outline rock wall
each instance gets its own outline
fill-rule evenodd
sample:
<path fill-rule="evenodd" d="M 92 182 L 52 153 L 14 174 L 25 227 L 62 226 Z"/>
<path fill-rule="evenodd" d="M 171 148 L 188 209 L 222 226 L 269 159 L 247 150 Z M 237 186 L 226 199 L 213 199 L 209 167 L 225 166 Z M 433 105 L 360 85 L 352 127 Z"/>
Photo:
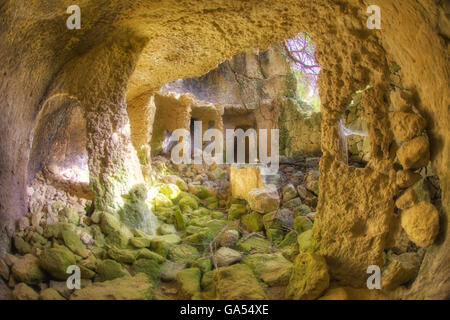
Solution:
<path fill-rule="evenodd" d="M 91 184 L 98 205 L 107 207 L 113 197 L 128 192 L 127 181 L 142 179 L 135 169 L 138 159 L 131 142 L 126 102 L 158 89 L 163 84 L 181 78 L 195 77 L 205 73 L 230 56 L 256 48 L 266 49 L 273 41 L 280 41 L 301 31 L 307 31 L 315 42 L 318 61 L 322 68 L 319 82 L 322 107 L 322 149 L 320 195 L 316 234 L 319 238 L 319 250 L 334 268 L 333 277 L 352 286 L 361 284 L 367 264 L 381 263 L 382 252 L 388 244 L 394 194 L 383 190 L 391 190 L 393 162 L 389 151 L 393 140 L 388 117 L 389 92 L 388 87 L 389 60 L 396 61 L 403 71 L 405 87 L 416 92 L 415 105 L 427 120 L 430 139 L 432 167 L 440 177 L 442 193 L 442 220 L 446 221 L 450 209 L 449 136 L 449 76 L 447 59 L 448 45 L 448 7 L 437 1 L 387 1 L 378 4 L 382 11 L 382 30 L 368 30 L 366 26 L 368 1 L 304 1 L 300 6 L 298 1 L 217 1 L 167 0 L 159 2 L 110 1 L 107 6 L 87 0 L 78 3 L 82 9 L 82 30 L 68 30 L 65 25 L 67 7 L 73 3 L 62 1 L 55 5 L 47 1 L 31 2 L 1 1 L 0 8 L 2 23 L 0 57 L 1 62 L 0 103 L 2 141 L 0 145 L 0 216 L 3 253 L 7 249 L 15 221 L 26 212 L 25 199 L 31 144 L 31 132 L 44 101 L 55 95 L 64 93 L 77 98 L 85 111 L 87 122 L 87 143 Z M 369 107 L 364 116 L 368 125 L 371 159 L 365 169 L 345 168 L 340 161 L 338 122 L 351 94 L 369 83 L 374 88 L 365 94 Z M 448 273 L 445 269 L 449 256 L 448 223 L 441 223 L 440 241 L 427 250 L 420 273 L 412 288 L 411 297 L 444 297 L 448 289 L 438 283 L 448 283 Z M 356 236 L 364 239 L 360 246 L 351 245 Z M 338 237 L 326 230 L 345 231 Z M 110 186 L 111 178 L 124 182 Z M 145 113 L 147 101 L 141 107 Z M 338 239 L 342 246 L 333 245 Z"/>

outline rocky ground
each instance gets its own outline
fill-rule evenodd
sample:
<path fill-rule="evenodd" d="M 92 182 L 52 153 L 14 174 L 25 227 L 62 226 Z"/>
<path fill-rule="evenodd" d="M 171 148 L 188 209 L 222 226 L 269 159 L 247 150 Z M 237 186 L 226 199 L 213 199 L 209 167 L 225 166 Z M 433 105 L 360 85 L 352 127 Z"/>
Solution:
<path fill-rule="evenodd" d="M 262 177 L 258 168 L 250 166 L 232 167 L 226 166 L 174 165 L 166 158 L 160 156 L 153 159 L 149 186 L 139 185 L 124 199 L 124 214 L 115 215 L 93 209 L 90 196 L 84 187 L 74 194 L 57 184 L 52 184 L 51 172 L 45 172 L 37 178 L 29 189 L 29 204 L 31 213 L 18 221 L 13 251 L 0 260 L 0 275 L 10 289 L 12 299 L 271 299 L 376 299 L 388 297 L 377 290 L 345 288 L 331 282 L 325 258 L 314 253 L 313 226 L 319 191 L 318 158 L 282 158 L 278 175 Z M 423 248 L 433 242 L 437 232 L 434 208 L 429 202 L 440 198 L 432 180 L 400 170 L 397 183 L 407 190 L 397 199 L 396 208 L 406 211 L 402 214 L 403 233 L 399 234 L 393 248 L 386 252 L 387 262 L 383 269 L 383 289 L 393 290 L 415 278 L 422 260 Z M 428 221 L 434 232 L 410 231 L 417 210 L 431 215 Z M 78 265 L 81 273 L 81 289 L 69 289 L 66 282 L 68 266 Z M 142 213 L 148 212 L 150 207 L 156 218 L 148 223 L 155 232 L 151 235 L 138 228 L 133 228 Z"/>
<path fill-rule="evenodd" d="M 232 200 L 229 168 L 225 166 L 208 167 L 192 165 L 173 166 L 166 158 L 156 157 L 153 162 L 155 183 L 149 190 L 146 202 L 156 216 L 156 235 L 150 235 L 138 229 L 133 230 L 109 213 L 91 210 L 91 201 L 44 185 L 45 179 L 39 176 L 41 183 L 35 182 L 29 192 L 33 213 L 20 219 L 14 239 L 14 254 L 8 254 L 0 262 L 0 274 L 12 291 L 11 298 L 16 299 L 252 299 L 272 299 L 297 298 L 304 278 L 295 271 L 295 259 L 300 251 L 304 253 L 303 260 L 317 268 L 321 287 L 306 292 L 308 298 L 316 298 L 328 286 L 329 278 L 323 258 L 310 253 L 312 246 L 312 230 L 318 191 L 318 159 L 286 159 L 277 176 L 267 177 L 272 187 L 261 187 L 247 200 Z M 67 268 L 76 264 L 81 270 L 81 290 L 71 290 L 66 286 Z"/>

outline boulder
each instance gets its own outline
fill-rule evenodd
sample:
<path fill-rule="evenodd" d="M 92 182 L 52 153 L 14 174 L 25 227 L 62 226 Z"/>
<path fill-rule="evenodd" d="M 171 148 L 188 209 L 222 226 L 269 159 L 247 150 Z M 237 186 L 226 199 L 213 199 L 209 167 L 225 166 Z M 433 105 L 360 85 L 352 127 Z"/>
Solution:
<path fill-rule="evenodd" d="M 305 186 L 301 185 L 299 185 L 298 184 L 297 189 L 298 194 L 303 202 L 307 205 L 311 207 L 316 207 L 317 205 L 317 197 L 312 193 L 305 188 Z"/>
<path fill-rule="evenodd" d="M 128 272 L 123 268 L 121 264 L 115 261 L 110 259 L 107 259 L 102 261 L 98 264 L 97 271 L 97 276 L 95 277 L 95 281 L 97 282 L 101 282 L 114 279 L 123 277 L 128 275 Z"/>
<path fill-rule="evenodd" d="M 202 257 L 198 259 L 192 264 L 193 269 L 194 268 L 198 268 L 201 270 L 202 274 L 204 274 L 212 270 L 212 265 L 211 258 L 209 257 Z"/>
<path fill-rule="evenodd" d="M 389 260 L 390 260 L 387 266 L 383 271 L 382 276 L 382 286 L 381 284 L 383 290 L 391 290 L 395 289 L 399 286 L 406 283 L 415 278 L 420 266 L 419 254 L 411 252 L 398 255 L 392 255 Z"/>
<path fill-rule="evenodd" d="M 241 217 L 241 223 L 247 231 L 252 232 L 257 232 L 262 230 L 263 229 L 263 225 L 262 216 L 258 213 L 253 211 L 249 214 L 247 214 Z"/>
<path fill-rule="evenodd" d="M 410 170 L 398 170 L 396 174 L 396 182 L 399 188 L 407 188 L 413 185 L 421 179 L 421 175 Z"/>
<path fill-rule="evenodd" d="M 319 195 L 319 181 L 320 175 L 319 171 L 315 170 L 312 170 L 308 171 L 305 177 L 305 188 L 316 195 Z"/>
<path fill-rule="evenodd" d="M 232 165 L 230 168 L 230 181 L 232 196 L 235 199 L 242 199 L 248 201 L 248 197 L 249 191 L 254 189 L 263 187 L 264 185 L 261 173 L 259 167 L 253 166 L 238 166 Z"/>
<path fill-rule="evenodd" d="M 12 298 L 15 300 L 38 300 L 39 298 L 39 294 L 34 290 L 26 284 L 22 282 L 22 283 L 17 284 L 12 292 Z"/>
<path fill-rule="evenodd" d="M 52 288 L 46 288 L 40 292 L 39 297 L 40 300 L 65 300 L 65 298 L 54 289 Z"/>
<path fill-rule="evenodd" d="M 133 277 L 124 277 L 108 281 L 95 283 L 92 285 L 80 290 L 75 290 L 73 294 L 70 297 L 71 300 L 150 300 L 153 289 L 152 283 L 145 274 L 140 273 Z"/>
<path fill-rule="evenodd" d="M 160 266 L 155 260 L 151 259 L 137 259 L 133 264 L 131 268 L 133 274 L 144 273 L 150 280 L 153 284 L 157 284 L 159 281 L 160 270 Z"/>
<path fill-rule="evenodd" d="M 243 204 L 235 203 L 231 205 L 229 209 L 229 217 L 232 219 L 239 219 L 244 215 L 247 213 L 247 207 Z"/>
<path fill-rule="evenodd" d="M 313 228 L 313 223 L 310 219 L 305 216 L 298 216 L 294 219 L 293 224 L 293 229 L 299 233 L 300 234 Z"/>
<path fill-rule="evenodd" d="M 292 199 L 282 204 L 284 205 L 281 205 L 285 208 L 293 209 L 302 205 L 302 202 L 300 198 L 298 197 L 293 199 Z"/>
<path fill-rule="evenodd" d="M 172 261 L 176 263 L 188 265 L 189 266 L 190 265 L 196 260 L 200 257 L 200 254 L 196 248 L 187 244 L 182 244 L 178 245 L 174 245 L 169 248 L 167 258 Z"/>
<path fill-rule="evenodd" d="M 45 277 L 45 275 L 41 269 L 39 265 L 39 259 L 31 254 L 26 254 L 25 256 L 18 258 L 12 266 L 11 271 L 14 276 L 14 278 L 20 282 L 24 282 L 28 284 L 37 284 L 42 281 Z"/>
<path fill-rule="evenodd" d="M 8 264 L 2 259 L 0 259 L 0 277 L 4 279 L 4 281 L 8 281 L 9 280 L 10 270 Z"/>
<path fill-rule="evenodd" d="M 112 259 L 121 263 L 127 263 L 132 264 L 136 259 L 137 251 L 126 249 L 124 249 L 112 248 L 108 250 L 108 256 Z"/>
<path fill-rule="evenodd" d="M 322 256 L 312 253 L 305 252 L 298 255 L 294 262 L 293 271 L 290 278 L 289 283 L 286 289 L 286 298 L 297 300 L 310 300 L 317 299 L 329 286 L 330 278 L 326 262 Z"/>
<path fill-rule="evenodd" d="M 299 251 L 302 252 L 313 252 L 315 248 L 315 242 L 313 236 L 313 231 L 314 230 L 310 229 L 300 234 L 297 239 L 299 247 Z"/>
<path fill-rule="evenodd" d="M 267 240 L 260 237 L 254 236 L 247 239 L 244 238 L 237 242 L 236 249 L 245 253 L 266 253 L 270 250 L 271 246 L 271 242 Z"/>
<path fill-rule="evenodd" d="M 418 169 L 426 166 L 430 160 L 430 149 L 428 138 L 425 136 L 420 136 L 409 141 L 405 143 L 398 149 L 397 154 L 398 159 L 404 170 L 411 169 Z"/>
<path fill-rule="evenodd" d="M 189 300 L 195 297 L 199 297 L 201 289 L 200 285 L 201 279 L 201 272 L 199 268 L 188 268 L 178 272 L 176 277 L 177 279 L 177 284 L 179 288 L 179 292 L 182 299 Z"/>
<path fill-rule="evenodd" d="M 295 188 L 292 184 L 288 184 L 284 186 L 283 186 L 281 190 L 282 192 L 282 201 L 285 202 L 297 197 L 297 192 Z"/>
<path fill-rule="evenodd" d="M 270 185 L 265 187 L 254 189 L 248 192 L 248 201 L 251 209 L 260 213 L 266 213 L 274 211 L 278 209 L 280 204 L 280 200 L 278 192 L 275 186 Z"/>
<path fill-rule="evenodd" d="M 399 197 L 395 202 L 395 206 L 401 210 L 405 210 L 411 207 L 416 203 L 417 203 L 417 198 L 416 194 L 412 188 L 409 188 L 399 196 Z"/>
<path fill-rule="evenodd" d="M 86 247 L 81 240 L 80 235 L 75 232 L 74 230 L 63 230 L 62 233 L 62 237 L 65 244 L 71 251 L 76 252 L 80 250 L 86 249 Z"/>
<path fill-rule="evenodd" d="M 108 213 L 104 212 L 103 212 L 101 216 L 101 218 L 100 223 L 102 232 L 106 235 L 108 235 L 113 232 L 115 231 L 116 232 L 120 231 L 121 227 L 119 220 L 114 216 Z"/>
<path fill-rule="evenodd" d="M 223 247 L 234 247 L 239 239 L 239 231 L 235 230 L 226 230 L 222 235 L 220 239 L 220 245 Z"/>
<path fill-rule="evenodd" d="M 216 251 L 214 255 L 214 258 L 216 262 L 218 267 L 221 267 L 228 266 L 235 263 L 240 261 L 242 258 L 242 254 L 239 252 L 230 248 L 226 247 L 222 247 Z"/>
<path fill-rule="evenodd" d="M 185 268 L 184 264 L 177 263 L 170 261 L 166 261 L 161 265 L 160 270 L 160 274 L 161 280 L 169 282 L 177 280 L 176 279 L 176 277 L 177 273 Z"/>
<path fill-rule="evenodd" d="M 138 251 L 136 255 L 136 259 L 150 259 L 155 261 L 158 263 L 162 263 L 167 260 L 162 256 L 156 253 L 149 250 L 150 249 L 143 248 Z"/>
<path fill-rule="evenodd" d="M 253 254 L 245 257 L 242 262 L 250 267 L 256 276 L 258 278 L 268 285 L 271 286 L 284 286 L 288 284 L 292 269 L 292 263 L 279 254 Z"/>
<path fill-rule="evenodd" d="M 422 201 L 401 213 L 401 225 L 412 242 L 421 247 L 427 247 L 434 243 L 436 237 L 439 231 L 439 214 L 435 206 L 430 203 Z"/>
<path fill-rule="evenodd" d="M 394 135 L 396 139 L 402 142 L 407 141 L 422 134 L 426 126 L 426 122 L 424 118 L 420 116 L 413 113 L 405 112 L 394 112 L 390 118 L 391 125 Z"/>
<path fill-rule="evenodd" d="M 66 280 L 68 276 L 66 272 L 68 267 L 72 265 L 76 265 L 76 258 L 70 250 L 65 247 L 59 247 L 53 248 L 44 249 L 39 256 L 39 260 L 41 268 L 48 272 L 50 275 L 59 280 Z"/>
<path fill-rule="evenodd" d="M 221 300 L 263 300 L 268 298 L 263 287 L 248 266 L 243 264 L 236 264 L 231 266 L 218 269 L 214 275 L 216 286 L 216 290 L 217 298 Z"/>

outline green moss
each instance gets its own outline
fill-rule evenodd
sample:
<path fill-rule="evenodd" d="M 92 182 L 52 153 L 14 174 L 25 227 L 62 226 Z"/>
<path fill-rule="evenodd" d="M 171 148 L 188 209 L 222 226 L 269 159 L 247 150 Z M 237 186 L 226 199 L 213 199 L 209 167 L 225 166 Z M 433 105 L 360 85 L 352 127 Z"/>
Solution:
<path fill-rule="evenodd" d="M 177 281 L 181 297 L 184 299 L 191 299 L 199 294 L 201 289 L 200 290 L 201 273 L 200 269 L 196 268 L 190 268 L 188 269 L 184 269 L 177 273 Z"/>
<path fill-rule="evenodd" d="M 159 281 L 160 270 L 160 266 L 155 260 L 151 259 L 139 259 L 134 262 L 132 266 L 132 270 L 134 274 L 143 273 L 147 275 L 147 276 L 153 284 L 157 284 Z"/>
<path fill-rule="evenodd" d="M 64 247 L 54 248 L 44 249 L 41 253 L 39 257 L 40 264 L 41 268 L 48 272 L 50 275 L 59 280 L 66 280 L 68 276 L 66 272 L 68 267 L 76 264 L 76 259 L 73 253 L 68 249 Z"/>
<path fill-rule="evenodd" d="M 119 248 L 126 248 L 129 242 L 129 238 L 127 234 L 121 230 L 117 231 L 112 232 L 106 237 L 105 242 L 111 246 L 115 246 Z"/>
<path fill-rule="evenodd" d="M 124 263 L 128 263 L 130 264 L 134 262 L 136 258 L 137 252 L 136 250 L 123 249 L 112 248 L 108 250 L 108 254 L 110 258 L 119 262 Z"/>
<path fill-rule="evenodd" d="M 247 231 L 252 232 L 257 232 L 263 229 L 263 221 L 262 217 L 259 213 L 255 212 L 251 212 L 250 214 L 247 214 L 241 217 L 241 223 Z"/>
<path fill-rule="evenodd" d="M 86 247 L 82 242 L 79 235 L 74 231 L 70 230 L 63 230 L 62 233 L 62 237 L 66 246 L 71 250 L 75 252 L 80 249 L 85 249 Z"/>
<path fill-rule="evenodd" d="M 310 219 L 304 216 L 299 216 L 295 218 L 293 224 L 294 230 L 297 231 L 298 234 L 300 234 L 311 229 L 313 226 L 313 224 Z"/>
<path fill-rule="evenodd" d="M 311 229 L 305 232 L 304 232 L 298 236 L 298 240 L 299 250 L 301 252 L 314 252 L 315 246 L 315 241 L 313 237 L 313 230 Z"/>
<path fill-rule="evenodd" d="M 290 231 L 290 232 L 286 234 L 285 238 L 280 243 L 278 247 L 281 248 L 285 248 L 283 247 L 289 246 L 296 243 L 297 241 L 297 233 L 294 231 Z"/>
<path fill-rule="evenodd" d="M 158 191 L 168 197 L 171 200 L 173 200 L 179 197 L 181 193 L 181 191 L 179 187 L 177 185 L 173 184 L 163 184 Z"/>
<path fill-rule="evenodd" d="M 190 265 L 197 259 L 201 256 L 200 255 L 197 249 L 193 246 L 192 246 L 185 244 L 181 244 L 179 245 L 174 245 L 169 248 L 167 258 L 168 256 L 168 259 L 176 263 Z"/>
<path fill-rule="evenodd" d="M 229 218 L 232 219 L 240 219 L 243 215 L 247 213 L 247 208 L 245 205 L 236 203 L 231 205 L 229 211 Z"/>
<path fill-rule="evenodd" d="M 243 239 L 239 240 L 236 246 L 236 248 L 240 251 L 247 253 L 256 252 L 262 253 L 270 251 L 271 245 L 270 241 L 267 240 L 259 237 L 254 236 L 245 240 Z"/>
<path fill-rule="evenodd" d="M 173 223 L 176 228 L 176 229 L 180 231 L 185 229 L 186 227 L 186 223 L 187 219 L 182 213 L 179 207 L 175 207 L 174 211 L 173 212 Z"/>
<path fill-rule="evenodd" d="M 121 264 L 113 260 L 109 259 L 100 262 L 97 267 L 97 276 L 95 277 L 95 281 L 99 281 L 100 282 L 114 279 L 126 276 L 128 274 L 122 266 Z"/>
<path fill-rule="evenodd" d="M 212 266 L 211 259 L 208 257 L 201 257 L 192 263 L 192 267 L 197 268 L 199 268 L 203 274 L 204 274 L 212 270 Z"/>
<path fill-rule="evenodd" d="M 167 260 L 162 256 L 156 253 L 149 250 L 150 249 L 142 248 L 144 249 L 140 249 L 137 253 L 136 259 L 149 259 L 154 260 L 158 263 L 162 263 Z"/>

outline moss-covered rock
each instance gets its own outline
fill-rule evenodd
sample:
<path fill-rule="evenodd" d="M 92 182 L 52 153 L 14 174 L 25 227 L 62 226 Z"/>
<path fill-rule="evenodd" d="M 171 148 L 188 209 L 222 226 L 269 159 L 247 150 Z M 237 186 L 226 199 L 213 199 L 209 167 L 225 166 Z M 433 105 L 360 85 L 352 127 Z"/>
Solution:
<path fill-rule="evenodd" d="M 65 247 L 59 247 L 55 248 L 44 249 L 39 256 L 39 260 L 41 268 L 48 272 L 51 276 L 59 280 L 66 280 L 68 276 L 66 272 L 68 267 L 72 265 L 76 265 L 76 259 L 74 255 L 70 250 Z"/>
<path fill-rule="evenodd" d="M 316 254 L 306 252 L 298 255 L 294 262 L 293 271 L 289 281 L 288 287 L 286 289 L 286 299 L 303 300 L 310 300 L 318 298 L 329 286 L 330 279 L 325 259 L 323 257 Z"/>
<path fill-rule="evenodd" d="M 163 263 L 166 259 L 162 256 L 156 253 L 149 250 L 149 249 L 144 248 L 142 249 L 141 249 L 137 252 L 136 259 L 150 259 L 155 261 L 158 263 Z"/>
<path fill-rule="evenodd" d="M 302 252 L 314 252 L 315 248 L 315 241 L 313 235 L 313 230 L 311 229 L 309 230 L 304 232 L 299 235 L 297 241 L 298 239 L 299 251 Z"/>
<path fill-rule="evenodd" d="M 130 240 L 130 235 L 122 230 L 117 230 L 119 231 L 113 231 L 106 236 L 105 241 L 105 242 L 111 246 L 114 246 L 120 248 L 125 248 L 127 247 Z"/>
<path fill-rule="evenodd" d="M 21 237 L 19 236 L 14 236 L 14 246 L 19 253 L 22 254 L 27 254 L 32 252 L 32 246 Z"/>
<path fill-rule="evenodd" d="M 212 300 L 216 298 L 216 284 L 214 279 L 215 271 L 210 271 L 205 273 L 204 273 L 201 280 L 202 296 L 203 298 L 208 300 Z"/>
<path fill-rule="evenodd" d="M 242 254 L 239 252 L 230 248 L 226 247 L 222 247 L 214 253 L 214 258 L 218 267 L 225 267 L 240 261 L 242 258 Z"/>
<path fill-rule="evenodd" d="M 22 282 L 22 283 L 17 284 L 12 292 L 12 298 L 15 300 L 38 300 L 39 298 L 39 294 L 29 286 Z"/>
<path fill-rule="evenodd" d="M 271 245 L 270 241 L 267 240 L 256 236 L 254 236 L 247 239 L 242 239 L 237 243 L 236 248 L 240 251 L 242 251 L 246 253 L 266 253 L 271 250 Z"/>
<path fill-rule="evenodd" d="M 151 238 L 149 237 L 135 237 L 130 239 L 130 244 L 136 248 L 145 248 L 150 247 L 151 242 Z"/>
<path fill-rule="evenodd" d="M 309 230 L 312 229 L 313 225 L 312 221 L 308 218 L 304 216 L 297 216 L 294 220 L 293 224 L 294 230 L 298 232 L 299 234 Z"/>
<path fill-rule="evenodd" d="M 184 264 L 175 263 L 169 260 L 168 260 L 161 264 L 160 270 L 160 274 L 161 280 L 169 282 L 177 280 L 176 279 L 177 273 L 182 270 L 186 267 Z"/>
<path fill-rule="evenodd" d="M 180 208 L 178 207 L 176 207 L 173 212 L 173 223 L 175 227 L 178 231 L 181 231 L 185 229 L 186 227 L 187 222 L 187 218 L 182 213 Z"/>
<path fill-rule="evenodd" d="M 253 254 L 245 257 L 242 262 L 250 267 L 256 276 L 269 286 L 284 286 L 288 284 L 292 270 L 292 263 L 286 259 L 280 254 Z"/>
<path fill-rule="evenodd" d="M 175 184 L 167 183 L 169 184 L 164 184 L 160 187 L 159 192 L 163 194 L 169 198 L 171 200 L 173 200 L 180 196 L 181 192 L 180 188 Z"/>
<path fill-rule="evenodd" d="M 185 241 L 189 243 L 198 244 L 208 245 L 213 239 L 214 238 L 214 234 L 210 229 L 206 228 L 202 228 L 202 230 L 184 238 Z"/>
<path fill-rule="evenodd" d="M 188 265 L 189 266 L 196 260 L 200 257 L 200 255 L 198 251 L 195 247 L 185 244 L 181 244 L 179 245 L 174 245 L 169 248 L 167 258 L 168 256 L 168 259 L 176 263 Z"/>
<path fill-rule="evenodd" d="M 153 286 L 149 278 L 144 274 L 140 273 L 133 277 L 124 277 L 108 281 L 97 283 L 80 290 L 76 290 L 70 297 L 71 300 L 147 300 L 151 299 L 151 295 L 153 290 Z"/>
<path fill-rule="evenodd" d="M 248 201 L 251 209 L 260 213 L 268 213 L 274 211 L 278 209 L 280 204 L 280 200 L 278 192 L 275 186 L 269 184 L 268 186 L 251 190 L 248 194 Z"/>
<path fill-rule="evenodd" d="M 11 268 L 11 272 L 16 280 L 20 282 L 24 282 L 31 285 L 40 283 L 45 278 L 45 274 L 41 269 L 39 265 L 39 259 L 31 254 L 26 254 L 26 255 L 15 260 L 15 261 Z"/>
<path fill-rule="evenodd" d="M 76 210 L 71 207 L 65 207 L 65 208 L 61 210 L 60 215 L 61 215 L 66 218 L 68 222 L 73 224 L 78 225 L 80 218 L 80 216 Z"/>
<path fill-rule="evenodd" d="M 229 218 L 232 219 L 240 219 L 243 215 L 247 213 L 247 208 L 244 204 L 234 203 L 236 204 L 232 204 L 229 209 Z"/>
<path fill-rule="evenodd" d="M 95 278 L 95 282 L 100 282 L 114 279 L 123 277 L 129 275 L 127 271 L 123 268 L 121 264 L 115 261 L 110 259 L 106 259 L 98 263 L 97 270 L 97 275 Z"/>
<path fill-rule="evenodd" d="M 182 193 L 178 202 L 178 205 L 182 211 L 183 212 L 194 210 L 198 209 L 199 205 L 199 200 L 195 197 L 187 193 Z"/>
<path fill-rule="evenodd" d="M 242 264 L 236 264 L 231 266 L 218 269 L 215 273 L 214 276 L 216 284 L 216 288 L 217 298 L 223 300 L 263 300 L 268 298 L 263 287 L 257 279 L 250 268 L 246 265 Z"/>
<path fill-rule="evenodd" d="M 39 297 L 40 300 L 65 300 L 65 298 L 61 295 L 55 289 L 51 288 L 46 288 L 40 292 Z"/>
<path fill-rule="evenodd" d="M 74 230 L 69 230 L 67 229 L 62 231 L 62 237 L 65 244 L 71 251 L 76 252 L 79 250 L 86 249 L 86 247 L 83 243 L 80 238 L 80 235 L 75 232 Z"/>
<path fill-rule="evenodd" d="M 282 242 L 284 237 L 284 233 L 282 230 L 278 229 L 267 229 L 266 231 L 266 235 L 268 239 L 272 241 L 274 244 L 278 245 Z"/>
<path fill-rule="evenodd" d="M 204 274 L 212 270 L 212 265 L 211 258 L 209 257 L 201 257 L 193 262 L 192 265 L 193 268 L 198 268 L 201 270 L 202 274 Z"/>
<path fill-rule="evenodd" d="M 152 259 L 138 259 L 133 263 L 132 267 L 132 271 L 134 274 L 143 273 L 147 275 L 153 284 L 157 284 L 159 281 L 160 270 L 160 266 L 157 261 L 156 261 Z"/>
<path fill-rule="evenodd" d="M 129 264 L 133 263 L 136 259 L 137 251 L 133 250 L 126 249 L 110 248 L 108 251 L 108 256 L 112 259 L 121 263 L 129 263 Z"/>
<path fill-rule="evenodd" d="M 178 283 L 180 297 L 183 299 L 191 299 L 199 295 L 201 290 L 200 284 L 201 278 L 201 272 L 199 268 L 189 268 L 179 271 L 177 274 L 177 285 Z"/>
<path fill-rule="evenodd" d="M 282 200 L 284 204 L 286 202 L 297 197 L 297 192 L 295 188 L 292 184 L 288 184 L 284 186 L 283 186 L 281 190 L 282 192 Z"/>
<path fill-rule="evenodd" d="M 111 233 L 116 232 L 121 230 L 121 226 L 119 220 L 114 216 L 108 213 L 104 212 L 103 213 L 100 222 L 102 232 L 106 235 L 108 235 Z"/>
<path fill-rule="evenodd" d="M 263 221 L 262 216 L 258 213 L 253 211 L 249 214 L 247 214 L 241 217 L 241 223 L 247 231 L 252 232 L 257 232 L 262 230 L 263 228 Z"/>

